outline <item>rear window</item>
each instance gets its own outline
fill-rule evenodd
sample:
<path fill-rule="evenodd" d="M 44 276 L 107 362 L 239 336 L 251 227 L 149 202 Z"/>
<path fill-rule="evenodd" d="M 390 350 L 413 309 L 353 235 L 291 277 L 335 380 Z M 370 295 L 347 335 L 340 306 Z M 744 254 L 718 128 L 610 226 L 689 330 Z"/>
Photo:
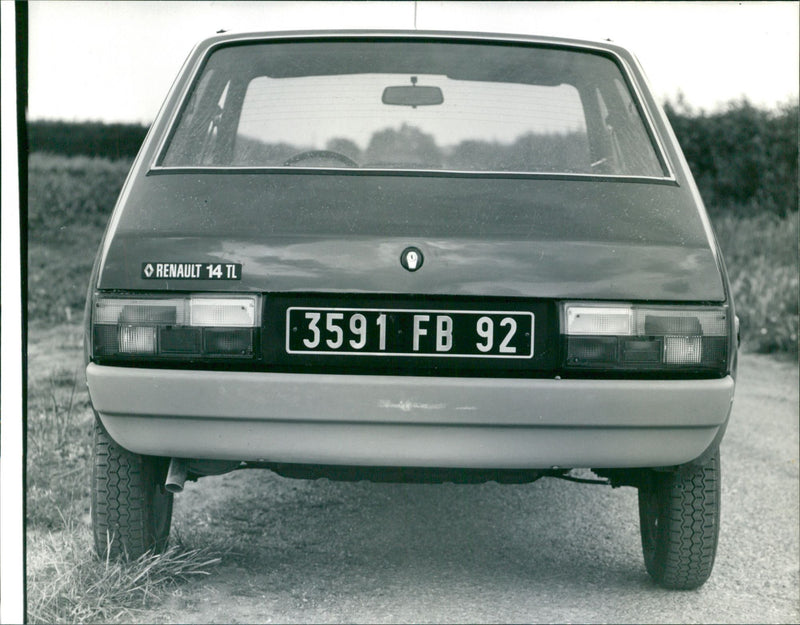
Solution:
<path fill-rule="evenodd" d="M 217 49 L 208 58 L 184 104 L 159 165 L 167 167 L 283 167 L 581 174 L 663 177 L 665 173 L 630 90 L 614 60 L 600 54 L 548 47 L 420 41 L 326 41 L 235 45 Z"/>

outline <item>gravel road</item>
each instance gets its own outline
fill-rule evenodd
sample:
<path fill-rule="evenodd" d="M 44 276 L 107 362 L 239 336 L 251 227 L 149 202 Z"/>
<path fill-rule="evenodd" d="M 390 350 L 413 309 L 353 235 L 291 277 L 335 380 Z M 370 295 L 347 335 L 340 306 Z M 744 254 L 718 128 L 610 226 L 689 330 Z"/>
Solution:
<path fill-rule="evenodd" d="M 289 622 L 629 622 L 784 623 L 800 621 L 800 520 L 798 516 L 798 365 L 749 354 L 742 359 L 733 417 L 723 445 L 723 519 L 718 556 L 712 578 L 697 592 L 669 592 L 653 586 L 645 572 L 640 551 L 635 489 L 592 486 L 545 479 L 530 485 L 407 485 L 286 480 L 266 471 L 246 471 L 192 482 L 176 500 L 174 532 L 187 547 L 208 546 L 223 557 L 210 576 L 179 586 L 159 608 L 140 615 L 140 622 L 188 623 Z"/>

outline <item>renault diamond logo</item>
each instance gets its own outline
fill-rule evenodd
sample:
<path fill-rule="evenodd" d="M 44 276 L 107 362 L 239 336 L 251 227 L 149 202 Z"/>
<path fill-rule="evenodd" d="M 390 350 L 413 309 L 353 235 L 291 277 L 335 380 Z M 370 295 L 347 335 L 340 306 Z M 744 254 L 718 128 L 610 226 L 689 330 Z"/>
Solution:
<path fill-rule="evenodd" d="M 409 247 L 404 250 L 401 256 L 401 265 L 407 270 L 413 272 L 420 268 L 423 263 L 423 256 L 421 251 L 415 247 Z"/>
<path fill-rule="evenodd" d="M 144 268 L 143 271 L 145 277 L 150 278 L 152 275 L 154 271 L 153 265 L 151 263 L 147 263 Z"/>

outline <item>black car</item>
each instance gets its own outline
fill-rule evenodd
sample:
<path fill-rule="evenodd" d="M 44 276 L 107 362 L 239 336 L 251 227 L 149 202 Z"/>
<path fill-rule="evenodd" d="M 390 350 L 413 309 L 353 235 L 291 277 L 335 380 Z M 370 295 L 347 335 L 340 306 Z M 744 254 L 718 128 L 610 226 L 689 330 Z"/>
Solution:
<path fill-rule="evenodd" d="M 699 587 L 711 573 L 717 544 L 720 500 L 719 448 L 733 401 L 737 346 L 735 315 L 723 261 L 699 194 L 673 134 L 633 55 L 616 45 L 550 38 L 437 32 L 344 32 L 224 34 L 201 42 L 189 57 L 132 167 L 98 253 L 86 306 L 86 373 L 96 420 L 92 518 L 97 551 L 130 557 L 165 548 L 174 497 L 186 480 L 247 467 L 263 467 L 289 477 L 440 482 L 528 482 L 544 477 L 575 479 L 574 469 L 591 469 L 597 482 L 638 488 L 643 550 L 648 573 L 669 589 Z"/>

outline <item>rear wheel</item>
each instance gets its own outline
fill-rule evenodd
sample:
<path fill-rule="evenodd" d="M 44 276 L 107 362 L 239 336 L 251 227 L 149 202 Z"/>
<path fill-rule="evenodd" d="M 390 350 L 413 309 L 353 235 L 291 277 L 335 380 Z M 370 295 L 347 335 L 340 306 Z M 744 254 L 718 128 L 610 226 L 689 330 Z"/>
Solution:
<path fill-rule="evenodd" d="M 639 489 L 639 512 L 643 553 L 647 571 L 656 583 L 669 589 L 693 589 L 703 584 L 711 574 L 717 548 L 720 514 L 720 474 L 719 449 L 697 465 L 688 465 L 673 473 L 650 471 Z"/>
<path fill-rule="evenodd" d="M 163 488 L 168 459 L 135 454 L 119 446 L 109 435 L 97 417 L 94 429 L 94 457 L 92 495 L 92 518 L 95 547 L 99 557 L 135 559 L 147 552 L 160 553 L 166 548 L 171 523 L 173 495 Z"/>

